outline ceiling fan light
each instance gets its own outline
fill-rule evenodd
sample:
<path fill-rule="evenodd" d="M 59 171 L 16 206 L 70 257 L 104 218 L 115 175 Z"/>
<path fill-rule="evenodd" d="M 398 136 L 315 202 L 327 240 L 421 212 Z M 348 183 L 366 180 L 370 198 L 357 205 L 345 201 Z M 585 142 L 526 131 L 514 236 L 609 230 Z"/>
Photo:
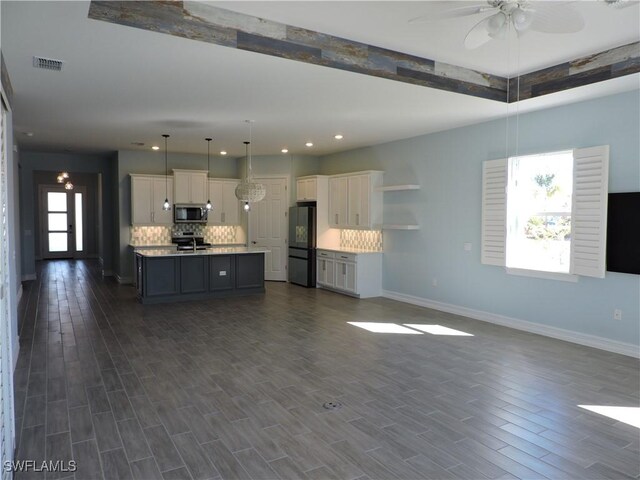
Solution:
<path fill-rule="evenodd" d="M 498 35 L 500 31 L 503 30 L 506 24 L 507 17 L 503 12 L 499 12 L 489 18 L 487 25 L 487 30 L 490 36 Z"/>
<path fill-rule="evenodd" d="M 494 32 L 489 32 L 488 34 L 491 38 L 496 39 L 502 39 L 506 38 L 506 35 L 508 30 L 507 23 L 504 23 L 501 28 Z"/>
<path fill-rule="evenodd" d="M 515 28 L 519 33 L 529 28 L 532 22 L 533 18 L 530 12 L 528 12 L 520 8 L 515 8 L 512 13 L 511 16 Z"/>

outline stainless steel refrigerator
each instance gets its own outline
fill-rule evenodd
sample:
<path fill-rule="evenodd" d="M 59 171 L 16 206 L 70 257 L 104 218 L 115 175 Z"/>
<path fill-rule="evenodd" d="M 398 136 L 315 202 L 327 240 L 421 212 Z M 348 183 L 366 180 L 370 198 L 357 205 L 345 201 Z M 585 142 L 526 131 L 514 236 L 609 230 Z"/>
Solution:
<path fill-rule="evenodd" d="M 307 287 L 316 287 L 316 206 L 298 206 L 289 208 L 289 249 L 288 278 L 289 282 Z"/>

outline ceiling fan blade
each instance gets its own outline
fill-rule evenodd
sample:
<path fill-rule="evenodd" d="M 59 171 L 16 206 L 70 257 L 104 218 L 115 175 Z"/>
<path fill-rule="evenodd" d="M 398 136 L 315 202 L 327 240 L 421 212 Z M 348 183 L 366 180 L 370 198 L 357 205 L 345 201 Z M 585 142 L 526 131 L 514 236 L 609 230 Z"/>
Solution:
<path fill-rule="evenodd" d="M 470 6 L 458 7 L 434 12 L 419 16 L 408 21 L 408 23 L 413 24 L 436 22 L 442 20 L 457 18 L 474 15 L 485 11 L 492 8 L 485 4 L 479 4 Z M 439 2 L 437 3 L 450 4 L 450 2 Z"/>
<path fill-rule="evenodd" d="M 635 0 L 604 0 L 605 3 L 611 8 L 620 10 L 628 7 L 636 5 L 636 6 L 640 4 L 640 2 L 639 2 Z"/>
<path fill-rule="evenodd" d="M 530 27 L 531 30 L 544 33 L 574 33 L 583 29 L 585 25 L 584 19 L 581 13 L 563 2 L 540 2 L 535 4 L 535 9 Z"/>
<path fill-rule="evenodd" d="M 465 48 L 470 49 L 475 49 L 483 45 L 491 40 L 492 38 L 489 33 L 488 27 L 490 19 L 494 16 L 490 15 L 479 22 L 469 31 L 464 40 L 464 44 Z"/>

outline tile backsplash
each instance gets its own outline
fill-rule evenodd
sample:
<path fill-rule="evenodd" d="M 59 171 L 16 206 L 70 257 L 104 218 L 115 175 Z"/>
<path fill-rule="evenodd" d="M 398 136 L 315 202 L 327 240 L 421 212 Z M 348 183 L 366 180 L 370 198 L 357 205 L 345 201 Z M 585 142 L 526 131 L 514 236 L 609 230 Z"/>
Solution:
<path fill-rule="evenodd" d="M 382 230 L 352 230 L 342 229 L 340 232 L 340 248 L 358 249 L 370 251 L 383 251 Z"/>
<path fill-rule="evenodd" d="M 170 244 L 171 242 L 171 227 L 165 226 L 132 226 L 130 229 L 130 244 L 140 246 Z"/>
<path fill-rule="evenodd" d="M 170 244 L 173 235 L 180 234 L 184 232 L 193 232 L 195 235 L 204 237 L 204 242 L 215 244 L 229 244 L 238 243 L 237 236 L 238 226 L 209 226 L 198 224 L 180 224 L 172 227 L 166 226 L 132 226 L 130 229 L 130 243 L 137 246 Z"/>

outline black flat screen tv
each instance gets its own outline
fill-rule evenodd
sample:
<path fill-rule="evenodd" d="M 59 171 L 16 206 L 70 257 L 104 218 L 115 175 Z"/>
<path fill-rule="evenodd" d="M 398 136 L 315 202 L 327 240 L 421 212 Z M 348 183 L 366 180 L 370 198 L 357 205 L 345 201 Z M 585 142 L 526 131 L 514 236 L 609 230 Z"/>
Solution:
<path fill-rule="evenodd" d="M 631 192 L 627 193 L 609 193 L 608 198 L 607 241 L 607 271 L 634 274 L 640 275 L 640 192 Z"/>

